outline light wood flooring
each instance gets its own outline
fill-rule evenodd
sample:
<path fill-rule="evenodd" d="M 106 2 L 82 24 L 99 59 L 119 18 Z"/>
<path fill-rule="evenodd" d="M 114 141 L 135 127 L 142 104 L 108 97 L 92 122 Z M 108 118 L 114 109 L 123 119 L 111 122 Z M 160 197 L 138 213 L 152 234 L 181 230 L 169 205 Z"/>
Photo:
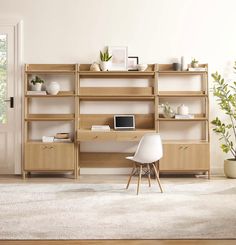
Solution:
<path fill-rule="evenodd" d="M 143 245 L 200 245 L 236 245 L 236 240 L 60 240 L 42 240 L 12 241 L 0 240 L 0 245 L 104 245 Z M 24 180 L 20 176 L 0 175 L 0 184 L 5 183 L 64 183 L 68 182 L 85 183 L 115 183 L 126 184 L 128 177 L 127 175 L 82 175 L 76 180 L 70 177 L 70 175 L 66 176 L 60 175 L 34 175 Z M 202 181 L 212 181 L 203 176 L 189 176 L 184 176 L 179 177 L 173 176 L 161 176 L 161 183 L 190 183 Z M 224 177 L 220 176 L 216 176 L 211 178 L 215 180 L 221 180 L 226 178 Z M 147 182 L 147 178 L 143 178 L 143 183 Z M 131 183 L 135 183 L 138 180 L 134 179 Z"/>

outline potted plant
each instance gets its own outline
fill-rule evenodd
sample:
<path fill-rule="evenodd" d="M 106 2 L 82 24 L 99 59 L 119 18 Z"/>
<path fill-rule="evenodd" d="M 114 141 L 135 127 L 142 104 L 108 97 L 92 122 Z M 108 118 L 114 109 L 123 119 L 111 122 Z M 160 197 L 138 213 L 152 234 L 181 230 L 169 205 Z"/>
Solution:
<path fill-rule="evenodd" d="M 109 70 L 111 65 L 110 61 L 112 57 L 112 55 L 109 55 L 108 49 L 106 49 L 106 50 L 103 54 L 100 50 L 100 57 L 101 61 L 100 66 L 102 71 L 107 71 Z"/>
<path fill-rule="evenodd" d="M 35 77 L 35 78 L 31 80 L 31 84 L 33 92 L 34 91 L 41 91 L 42 87 L 43 82 L 44 84 L 44 79 L 43 81 L 40 77 L 36 76 Z"/>
<path fill-rule="evenodd" d="M 191 67 L 196 68 L 199 66 L 199 62 L 194 58 L 191 62 Z"/>
<path fill-rule="evenodd" d="M 214 79 L 213 93 L 216 98 L 221 110 L 226 114 L 228 119 L 221 120 L 217 117 L 211 122 L 214 126 L 213 131 L 220 135 L 220 140 L 223 140 L 223 144 L 221 144 L 221 149 L 226 153 L 230 152 L 233 157 L 224 161 L 224 169 L 225 175 L 229 178 L 236 178 L 236 145 L 235 147 L 236 141 L 236 81 L 231 85 L 225 81 L 225 79 L 217 72 L 211 75 Z M 233 68 L 236 69 L 236 67 Z M 235 64 L 236 66 L 236 61 Z"/>

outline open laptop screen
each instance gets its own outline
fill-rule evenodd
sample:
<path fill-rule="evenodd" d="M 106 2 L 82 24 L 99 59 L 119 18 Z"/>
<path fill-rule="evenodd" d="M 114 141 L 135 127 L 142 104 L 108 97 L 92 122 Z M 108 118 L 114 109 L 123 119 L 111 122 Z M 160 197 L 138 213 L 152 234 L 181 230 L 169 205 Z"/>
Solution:
<path fill-rule="evenodd" d="M 114 129 L 118 130 L 121 129 L 135 129 L 135 120 L 134 115 L 115 115 L 114 118 Z"/>

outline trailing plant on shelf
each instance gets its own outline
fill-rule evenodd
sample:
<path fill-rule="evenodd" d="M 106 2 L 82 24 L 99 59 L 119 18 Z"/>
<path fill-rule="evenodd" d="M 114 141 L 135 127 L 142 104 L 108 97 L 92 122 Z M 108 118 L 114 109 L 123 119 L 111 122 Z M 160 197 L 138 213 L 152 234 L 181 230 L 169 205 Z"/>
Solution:
<path fill-rule="evenodd" d="M 112 57 L 113 56 L 109 54 L 108 48 L 107 48 L 104 53 L 101 50 L 100 53 L 101 64 L 100 64 L 102 72 L 103 71 L 108 71 L 110 68 L 110 61 Z"/>
<path fill-rule="evenodd" d="M 35 78 L 30 81 L 32 85 L 33 90 L 37 91 L 41 91 L 42 85 L 44 83 L 44 79 L 43 81 L 39 76 L 35 76 Z"/>
<path fill-rule="evenodd" d="M 236 145 L 235 147 L 236 141 L 236 81 L 230 84 L 217 72 L 211 74 L 214 81 L 213 93 L 216 99 L 221 110 L 227 115 L 228 119 L 223 121 L 218 116 L 211 122 L 214 126 L 213 131 L 219 135 L 221 140 L 224 142 L 221 144 L 221 148 L 224 153 L 230 152 L 233 157 L 234 158 L 225 160 L 224 167 L 225 173 L 227 177 L 236 178 Z M 236 71 L 236 61 L 234 68 Z"/>

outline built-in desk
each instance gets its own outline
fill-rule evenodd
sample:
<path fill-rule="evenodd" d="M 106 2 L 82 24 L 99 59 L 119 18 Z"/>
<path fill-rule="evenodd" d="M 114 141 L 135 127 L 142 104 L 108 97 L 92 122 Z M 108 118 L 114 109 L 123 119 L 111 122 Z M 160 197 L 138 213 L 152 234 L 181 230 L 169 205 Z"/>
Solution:
<path fill-rule="evenodd" d="M 117 131 L 113 130 L 106 132 L 96 132 L 89 129 L 79 129 L 77 132 L 77 141 L 79 161 L 78 160 L 79 166 L 79 171 L 80 167 L 87 168 L 106 168 L 119 167 L 121 168 L 132 167 L 132 162 L 124 158 L 133 154 L 134 153 L 114 152 L 106 152 L 107 148 L 102 152 L 80 152 L 80 142 L 104 142 L 108 141 L 123 142 L 137 142 L 141 139 L 144 134 L 148 133 L 157 132 L 153 129 L 140 129 L 124 131 Z"/>

